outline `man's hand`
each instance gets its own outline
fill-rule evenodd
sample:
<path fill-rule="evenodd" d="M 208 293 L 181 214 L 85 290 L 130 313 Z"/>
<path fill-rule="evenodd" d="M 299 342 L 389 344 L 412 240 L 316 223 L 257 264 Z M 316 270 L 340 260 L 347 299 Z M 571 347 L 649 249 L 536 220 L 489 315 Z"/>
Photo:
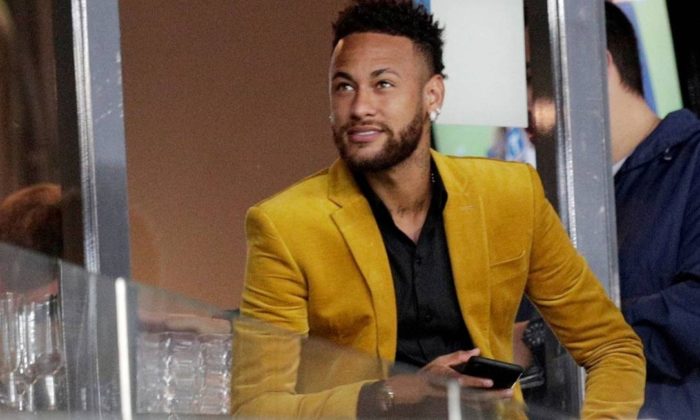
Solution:
<path fill-rule="evenodd" d="M 483 388 L 489 388 L 493 386 L 493 381 L 485 378 L 479 378 L 460 374 L 452 367 L 467 362 L 472 356 L 476 356 L 480 354 L 480 350 L 476 348 L 468 351 L 459 351 L 438 357 L 421 369 L 421 373 L 440 378 L 451 378 L 457 380 L 460 385 L 464 387 Z"/>
<path fill-rule="evenodd" d="M 386 386 L 392 390 L 397 404 L 411 404 L 419 402 L 428 397 L 446 398 L 445 386 L 448 379 L 455 379 L 462 387 L 478 389 L 482 392 L 464 394 L 468 399 L 472 394 L 480 399 L 507 399 L 513 396 L 513 389 L 506 389 L 492 390 L 493 383 L 491 379 L 475 377 L 461 374 L 451 367 L 466 362 L 472 357 L 480 354 L 480 350 L 476 348 L 468 351 L 459 351 L 438 357 L 420 370 L 417 375 L 399 375 L 388 378 L 385 382 Z"/>

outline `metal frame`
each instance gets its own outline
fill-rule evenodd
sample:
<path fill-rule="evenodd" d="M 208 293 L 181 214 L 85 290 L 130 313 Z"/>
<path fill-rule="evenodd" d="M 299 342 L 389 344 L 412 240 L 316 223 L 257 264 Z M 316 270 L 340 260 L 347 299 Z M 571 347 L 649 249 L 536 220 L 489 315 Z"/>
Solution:
<path fill-rule="evenodd" d="M 573 241 L 614 301 L 619 301 L 614 194 L 611 166 L 608 111 L 604 7 L 602 1 L 582 2 L 574 0 L 528 0 L 529 30 L 532 48 L 531 58 L 533 101 L 550 104 L 555 120 L 551 131 L 540 133 L 537 140 L 538 166 L 549 199 L 556 208 Z"/>
<path fill-rule="evenodd" d="M 70 4 L 64 1 L 54 0 L 55 13 L 56 57 L 58 96 L 59 131 L 61 149 L 64 193 L 69 197 L 64 226 L 68 259 L 85 266 L 88 271 L 115 277 L 130 277 L 130 264 L 128 210 L 126 180 L 126 160 L 123 109 L 119 16 L 117 0 L 90 1 L 86 0 L 71 0 Z"/>
<path fill-rule="evenodd" d="M 556 101 L 560 119 L 558 141 L 561 159 L 558 163 L 559 173 L 560 196 L 567 206 L 560 206 L 560 213 L 566 211 L 567 228 L 576 247 L 586 258 L 589 265 L 614 301 L 619 305 L 619 287 L 614 192 L 611 155 L 610 151 L 605 22 L 603 2 L 584 2 L 567 0 L 550 1 L 550 25 L 555 18 L 558 24 L 558 31 L 551 30 L 552 45 L 558 45 L 558 57 L 553 68 L 558 77 Z"/>
<path fill-rule="evenodd" d="M 619 305 L 619 286 L 613 179 L 611 167 L 607 86 L 607 68 L 604 5 L 603 1 L 584 2 L 573 0 L 530 0 L 527 5 L 532 51 L 531 65 L 532 73 L 533 101 L 550 104 L 555 120 L 551 131 L 537 140 L 538 165 L 548 197 L 555 206 L 573 242 L 612 299 Z M 555 386 L 562 385 L 550 401 L 572 415 L 578 415 L 583 399 L 585 386 L 583 370 L 577 367 L 551 336 L 548 344 L 548 382 Z M 556 371 L 558 375 L 549 374 Z"/>
<path fill-rule="evenodd" d="M 123 107 L 118 0 L 73 0 L 69 1 L 53 0 L 56 63 L 58 131 L 60 144 L 57 154 L 61 169 L 61 180 L 64 196 L 64 249 L 68 260 L 84 266 L 88 272 L 104 274 L 107 278 L 130 277 L 130 251 L 126 175 L 126 161 Z M 77 325 L 84 329 L 66 331 L 65 342 L 68 357 L 66 374 L 69 382 L 69 406 L 74 410 L 110 415 L 111 409 L 103 407 L 105 397 L 99 390 L 85 389 L 90 384 L 108 383 L 119 374 L 116 355 L 118 341 L 113 328 L 104 328 L 104 320 L 115 320 L 113 289 L 97 283 L 101 280 L 96 275 L 93 282 L 61 281 L 65 325 Z M 85 349 L 97 356 L 92 360 L 81 360 L 75 356 L 85 353 Z M 63 268 L 61 278 L 69 279 L 73 270 Z M 82 285 L 86 290 L 65 290 Z M 75 308 L 68 312 L 64 308 Z"/>
<path fill-rule="evenodd" d="M 111 276 L 130 276 L 129 240 L 126 180 L 126 161 L 123 108 L 120 37 L 118 0 L 102 1 L 72 0 L 77 108 L 81 157 L 81 182 L 82 186 L 85 256 L 85 265 L 88 270 Z"/>

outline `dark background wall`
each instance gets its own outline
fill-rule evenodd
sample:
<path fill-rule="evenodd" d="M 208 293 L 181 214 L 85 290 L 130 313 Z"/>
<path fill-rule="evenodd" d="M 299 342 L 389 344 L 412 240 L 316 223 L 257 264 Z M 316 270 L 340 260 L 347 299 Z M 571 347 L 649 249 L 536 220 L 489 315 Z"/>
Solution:
<path fill-rule="evenodd" d="M 272 0 L 120 0 L 124 96 L 133 277 L 139 281 L 172 290 L 226 308 L 238 307 L 245 262 L 244 214 L 249 206 L 307 175 L 330 164 L 335 156 L 328 124 L 327 67 L 331 49 L 331 24 L 345 0 L 276 1 Z"/>

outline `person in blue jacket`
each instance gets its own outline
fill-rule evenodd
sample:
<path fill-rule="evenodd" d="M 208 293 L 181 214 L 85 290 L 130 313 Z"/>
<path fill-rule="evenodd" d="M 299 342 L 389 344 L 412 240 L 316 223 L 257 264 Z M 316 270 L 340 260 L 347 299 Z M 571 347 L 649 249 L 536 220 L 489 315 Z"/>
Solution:
<path fill-rule="evenodd" d="M 636 39 L 632 25 L 621 10 L 611 3 L 606 2 L 609 102 L 617 220 L 621 301 L 624 316 L 643 341 L 647 363 L 647 381 L 644 404 L 640 418 L 684 419 L 700 419 L 700 120 L 689 110 L 674 111 L 661 120 L 645 102 Z"/>

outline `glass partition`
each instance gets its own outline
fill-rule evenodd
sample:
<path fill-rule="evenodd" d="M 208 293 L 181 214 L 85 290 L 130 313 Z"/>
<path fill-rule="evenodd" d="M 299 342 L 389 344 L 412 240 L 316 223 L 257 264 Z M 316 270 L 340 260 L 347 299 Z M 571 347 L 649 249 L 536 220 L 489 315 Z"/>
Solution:
<path fill-rule="evenodd" d="M 536 407 L 526 407 L 517 401 L 494 398 L 490 392 L 458 387 L 457 382 L 420 373 L 414 367 L 390 363 L 349 348 L 342 348 L 328 341 L 284 331 L 273 326 L 138 283 L 96 275 L 62 261 L 0 243 L 0 413 L 27 416 L 105 418 L 159 417 L 172 414 L 182 418 L 208 416 L 331 418 L 355 416 L 358 409 L 371 411 L 376 404 L 374 394 L 358 399 L 360 390 L 388 377 L 401 375 L 402 390 L 409 390 L 413 400 L 395 408 L 394 417 L 467 418 L 564 418 L 560 413 Z"/>

